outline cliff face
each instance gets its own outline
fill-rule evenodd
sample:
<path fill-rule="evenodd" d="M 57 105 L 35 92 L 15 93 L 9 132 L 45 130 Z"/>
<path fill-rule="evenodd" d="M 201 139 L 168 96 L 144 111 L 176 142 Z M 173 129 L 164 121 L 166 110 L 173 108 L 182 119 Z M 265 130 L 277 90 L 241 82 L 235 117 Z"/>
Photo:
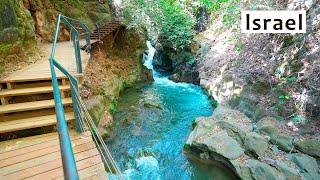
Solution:
<path fill-rule="evenodd" d="M 24 51 L 24 48 L 29 48 L 35 45 L 35 40 L 34 23 L 30 13 L 23 5 L 22 1 L 2 0 L 0 3 L 0 17 L 1 15 L 0 22 L 0 77 L 9 66 L 7 64 L 13 61 L 19 61 L 19 55 L 26 57 L 28 56 L 28 52 Z"/>
<path fill-rule="evenodd" d="M 92 52 L 92 57 L 87 66 L 84 79 L 84 83 L 81 94 L 83 98 L 87 99 L 86 103 L 94 120 L 99 126 L 100 131 L 102 134 L 110 136 L 111 132 L 110 130 L 112 119 L 112 114 L 116 112 L 117 108 L 117 100 L 120 94 L 124 89 L 135 86 L 136 84 L 141 83 L 150 82 L 152 79 L 152 73 L 142 63 L 143 53 L 146 48 L 146 41 L 145 36 L 138 34 L 133 30 L 129 30 L 123 27 L 115 33 L 108 36 L 103 40 L 103 44 L 99 44 L 95 46 Z"/>
<path fill-rule="evenodd" d="M 257 121 L 265 115 L 271 115 L 281 117 L 287 120 L 292 120 L 298 123 L 304 122 L 305 118 L 319 117 L 319 88 L 316 82 L 319 82 L 319 62 L 320 54 L 318 46 L 320 34 L 319 18 L 320 10 L 319 3 L 312 1 L 306 1 L 300 2 L 292 0 L 285 3 L 276 4 L 268 8 L 273 8 L 278 9 L 280 5 L 282 9 L 292 10 L 307 9 L 307 34 L 261 34 L 251 35 L 236 33 L 240 30 L 231 29 L 217 30 L 222 27 L 222 17 L 219 17 L 215 23 L 210 26 L 208 30 L 197 36 L 202 45 L 197 58 L 198 66 L 197 68 L 200 73 L 200 83 L 219 103 L 228 104 L 235 108 L 245 112 L 247 116 Z"/>
<path fill-rule="evenodd" d="M 64 15 L 72 18 L 79 19 L 92 29 L 94 28 L 94 22 L 104 19 L 107 20 L 111 20 L 112 16 L 107 4 L 100 4 L 99 1 L 94 1 L 74 0 L 70 1 L 52 0 L 23 0 L 24 5 L 30 12 L 34 20 L 35 26 L 35 31 L 39 39 L 46 41 L 52 41 L 54 30 L 56 23 L 56 18 L 58 13 L 62 13 Z M 60 36 L 62 40 L 69 40 L 69 33 L 64 29 Z"/>
<path fill-rule="evenodd" d="M 0 23 L 0 77 L 15 70 L 17 70 L 25 66 L 38 60 L 39 52 L 37 46 L 41 46 L 41 42 L 51 42 L 53 39 L 53 34 L 55 29 L 57 13 L 61 13 L 72 18 L 80 19 L 92 29 L 94 28 L 94 22 L 101 20 L 111 20 L 112 14 L 107 3 L 101 4 L 97 1 L 71 0 L 73 1 L 51 0 L 1 0 L 0 5 L 0 16 L 1 14 Z M 69 40 L 70 38 L 69 32 L 64 28 L 62 28 L 60 34 L 60 40 Z"/>

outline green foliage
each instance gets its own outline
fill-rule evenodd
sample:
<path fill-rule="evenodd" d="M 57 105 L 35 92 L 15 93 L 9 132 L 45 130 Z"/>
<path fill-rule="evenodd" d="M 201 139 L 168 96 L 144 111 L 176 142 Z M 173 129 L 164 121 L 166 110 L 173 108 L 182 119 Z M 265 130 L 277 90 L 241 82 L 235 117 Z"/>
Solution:
<path fill-rule="evenodd" d="M 163 7 L 162 11 L 163 13 L 159 16 L 155 16 L 155 20 L 156 20 L 158 24 L 161 24 L 161 34 L 165 36 L 169 42 L 170 43 L 172 44 L 174 48 L 178 49 L 182 49 L 186 47 L 192 43 L 194 34 L 193 30 L 195 23 L 193 17 L 185 12 L 177 1 L 169 0 L 160 0 L 159 3 L 160 7 Z M 162 20 L 164 19 L 165 21 Z"/>
<path fill-rule="evenodd" d="M 287 77 L 286 80 L 291 83 L 296 82 L 297 78 L 294 76 L 289 76 L 291 77 Z"/>
<path fill-rule="evenodd" d="M 198 124 L 196 122 L 196 118 L 192 120 L 192 129 L 193 131 L 196 126 Z"/>
<path fill-rule="evenodd" d="M 118 102 L 115 100 L 113 100 L 110 105 L 109 107 L 109 111 L 111 114 L 115 114 L 117 111 Z"/>
<path fill-rule="evenodd" d="M 185 144 L 183 148 L 184 150 L 189 151 L 191 150 L 191 146 L 189 144 Z"/>
<path fill-rule="evenodd" d="M 196 64 L 196 59 L 194 58 L 190 58 L 192 59 L 189 59 L 187 63 L 192 66 L 195 66 Z"/>
<path fill-rule="evenodd" d="M 291 119 L 294 124 L 303 124 L 307 122 L 307 120 L 305 116 L 300 115 L 296 115 Z"/>
<path fill-rule="evenodd" d="M 239 53 L 244 49 L 245 45 L 245 43 L 241 43 L 243 42 L 240 43 L 235 46 L 235 50 L 238 54 Z"/>
<path fill-rule="evenodd" d="M 239 0 L 218 0 L 214 1 L 210 0 L 198 0 L 198 1 L 200 4 L 205 6 L 208 10 L 208 11 L 214 15 L 222 15 L 222 19 L 223 23 L 226 27 L 230 27 L 235 26 L 238 20 L 239 22 L 240 12 Z"/>
<path fill-rule="evenodd" d="M 175 0 L 154 0 L 156 1 L 142 0 L 137 1 L 131 0 L 124 1 L 125 7 L 123 11 L 124 13 L 125 20 L 129 27 L 135 27 L 140 25 L 144 25 L 148 30 L 150 34 L 155 36 L 160 35 L 161 39 L 163 43 L 170 47 L 177 49 L 182 49 L 188 46 L 193 42 L 194 32 L 193 27 L 194 29 L 195 22 L 194 18 L 187 10 L 183 8 L 182 2 Z"/>
<path fill-rule="evenodd" d="M 211 104 L 213 108 L 217 108 L 219 104 L 218 101 L 213 98 L 211 98 Z"/>

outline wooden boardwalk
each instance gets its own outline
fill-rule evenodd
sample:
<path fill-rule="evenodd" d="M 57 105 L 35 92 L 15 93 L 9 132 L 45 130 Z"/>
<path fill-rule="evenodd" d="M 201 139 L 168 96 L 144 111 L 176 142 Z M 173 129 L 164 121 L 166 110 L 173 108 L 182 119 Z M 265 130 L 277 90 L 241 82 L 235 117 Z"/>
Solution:
<path fill-rule="evenodd" d="M 60 150 L 59 138 L 55 128 L 57 122 L 55 114 L 51 75 L 49 63 L 49 59 L 52 44 L 42 45 L 43 59 L 0 80 L 0 175 L 0 180 L 33 179 L 64 179 Z M 67 120 L 78 172 L 81 179 L 107 179 L 103 162 L 90 133 L 77 133 L 73 128 L 74 116 L 72 108 L 72 100 L 70 96 L 70 86 L 67 78 L 60 72 L 56 69 L 57 75 L 59 78 L 59 86 L 61 93 L 63 105 L 65 106 L 65 115 Z M 82 74 L 76 74 L 76 64 L 72 42 L 59 42 L 56 51 L 55 59 L 72 74 L 81 79 Z M 81 51 L 82 62 L 84 71 L 91 54 Z"/>
<path fill-rule="evenodd" d="M 6 78 L 0 79 L 0 83 L 20 82 L 46 80 L 51 79 L 51 73 L 49 63 L 49 59 L 51 51 L 52 44 L 46 44 L 41 48 L 43 52 L 42 56 L 45 57 L 38 62 L 23 69 L 15 72 L 11 74 Z M 72 74 L 77 76 L 76 69 L 76 64 L 72 42 L 59 42 L 56 49 L 55 55 L 55 59 L 65 68 Z M 91 55 L 81 50 L 81 55 L 83 67 L 84 70 Z M 59 70 L 56 70 L 57 74 L 57 77 L 65 77 Z M 81 44 L 84 44 L 84 40 L 81 40 Z"/>
<path fill-rule="evenodd" d="M 0 142 L 0 179 L 5 179 L 9 180 L 14 179 L 63 179 L 63 171 L 58 137 L 58 133 L 50 133 L 46 134 Z M 90 133 L 84 133 L 80 134 L 72 130 L 70 134 L 72 141 L 73 149 L 75 156 L 78 172 L 81 179 L 106 179 L 106 173 L 99 153 L 94 142 L 93 141 Z"/>

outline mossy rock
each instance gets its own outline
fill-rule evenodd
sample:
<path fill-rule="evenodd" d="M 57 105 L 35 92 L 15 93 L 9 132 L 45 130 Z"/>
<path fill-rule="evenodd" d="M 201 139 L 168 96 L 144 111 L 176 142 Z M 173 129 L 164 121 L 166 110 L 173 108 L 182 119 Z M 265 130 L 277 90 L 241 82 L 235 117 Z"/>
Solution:
<path fill-rule="evenodd" d="M 295 152 L 295 150 L 293 144 L 294 137 L 285 132 L 279 132 L 278 128 L 280 127 L 285 128 L 283 124 L 276 120 L 275 118 L 271 117 L 265 117 L 263 118 L 257 122 L 257 132 L 263 135 L 269 136 L 270 137 L 270 141 L 280 149 L 288 152 L 290 151 Z"/>
<path fill-rule="evenodd" d="M 29 49 L 30 45 L 35 45 L 35 36 L 33 19 L 30 13 L 23 5 L 22 1 L 1 0 L 0 5 L 0 16 L 2 17 L 0 20 L 0 56 L 4 57 L 10 54 L 14 54 L 18 55 L 22 53 L 22 49 Z"/>
<path fill-rule="evenodd" d="M 266 135 L 270 137 L 270 141 L 280 149 L 284 151 L 290 152 L 289 151 L 293 150 L 293 142 L 294 138 L 292 136 L 280 133 L 276 127 L 272 126 L 262 126 L 264 127 L 260 127 L 256 130 L 261 134 Z"/>
<path fill-rule="evenodd" d="M 263 163 L 259 161 L 250 159 L 248 162 L 248 165 L 250 169 L 253 179 L 262 180 L 273 180 L 284 179 L 283 175 L 276 170 L 276 169 L 272 167 L 267 164 Z"/>
<path fill-rule="evenodd" d="M 260 135 L 254 132 L 251 132 L 247 134 L 245 138 L 245 143 L 244 143 L 246 151 L 249 154 L 251 154 L 256 157 L 263 157 L 265 153 L 268 148 L 268 140 L 263 137 Z"/>
<path fill-rule="evenodd" d="M 234 95 L 228 102 L 229 105 L 234 108 L 242 112 L 248 117 L 254 121 L 258 121 L 260 119 L 264 116 L 265 116 L 265 111 L 261 109 L 258 105 L 256 105 L 257 103 L 248 98 L 249 96 L 245 93 L 243 92 L 239 95 Z"/>
<path fill-rule="evenodd" d="M 17 27 L 9 27 L 11 28 L 6 28 L 1 31 L 0 34 L 0 42 L 5 43 L 13 43 L 18 40 L 19 40 L 19 32 Z"/>
<path fill-rule="evenodd" d="M 298 180 L 301 179 L 298 169 L 297 169 L 294 167 L 293 167 L 287 162 L 279 160 L 276 160 L 275 162 L 275 166 L 279 172 L 280 172 L 285 175 L 286 179 L 294 180 Z"/>
<path fill-rule="evenodd" d="M 312 156 L 314 156 L 318 158 L 320 158 L 320 141 L 308 139 L 307 140 L 295 141 L 294 144 L 295 147 L 302 152 L 303 152 Z"/>
<path fill-rule="evenodd" d="M 298 167 L 303 177 L 303 179 L 320 179 L 319 168 L 316 159 L 304 154 L 296 153 L 297 154 L 293 154 L 289 155 L 289 157 Z"/>

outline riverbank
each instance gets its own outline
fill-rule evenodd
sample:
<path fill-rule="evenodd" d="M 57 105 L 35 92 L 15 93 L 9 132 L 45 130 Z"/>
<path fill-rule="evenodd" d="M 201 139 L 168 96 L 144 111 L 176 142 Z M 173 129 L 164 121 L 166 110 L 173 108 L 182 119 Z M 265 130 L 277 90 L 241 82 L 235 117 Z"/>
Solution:
<path fill-rule="evenodd" d="M 153 179 L 206 179 L 213 177 L 220 179 L 233 179 L 228 170 L 214 164 L 208 163 L 205 165 L 193 158 L 188 159 L 183 152 L 183 147 L 188 135 L 192 129 L 192 123 L 195 118 L 202 116 L 210 116 L 213 111 L 210 100 L 201 87 L 192 84 L 184 83 L 176 83 L 168 79 L 168 75 L 154 71 L 153 72 L 154 82 L 145 86 L 128 89 L 123 92 L 118 102 L 118 110 L 114 115 L 114 134 L 112 138 L 106 140 L 121 169 L 127 170 L 124 172 L 129 178 L 146 179 L 150 178 Z M 144 64 L 150 69 L 153 70 L 152 61 L 152 54 Z M 149 49 L 149 54 L 155 52 Z"/>
<path fill-rule="evenodd" d="M 315 17 L 320 7 L 314 3 L 302 5 L 289 1 L 287 9 L 293 9 L 308 8 L 308 26 L 312 27 L 307 31 L 307 35 L 251 35 L 245 36 L 230 28 L 223 26 L 222 17 L 217 18 L 215 22 L 205 31 L 198 34 L 198 40 L 201 45 L 197 58 L 197 68 L 200 78 L 200 85 L 220 104 L 211 117 L 197 119 L 195 127 L 186 144 L 186 150 L 194 152 L 201 158 L 208 159 L 223 164 L 231 169 L 239 177 L 243 179 L 319 179 L 319 157 L 320 137 L 318 105 L 319 106 L 317 86 L 312 79 L 318 79 L 315 75 L 317 68 L 312 68 L 319 60 L 319 50 L 316 44 L 319 32 L 319 24 Z"/>

